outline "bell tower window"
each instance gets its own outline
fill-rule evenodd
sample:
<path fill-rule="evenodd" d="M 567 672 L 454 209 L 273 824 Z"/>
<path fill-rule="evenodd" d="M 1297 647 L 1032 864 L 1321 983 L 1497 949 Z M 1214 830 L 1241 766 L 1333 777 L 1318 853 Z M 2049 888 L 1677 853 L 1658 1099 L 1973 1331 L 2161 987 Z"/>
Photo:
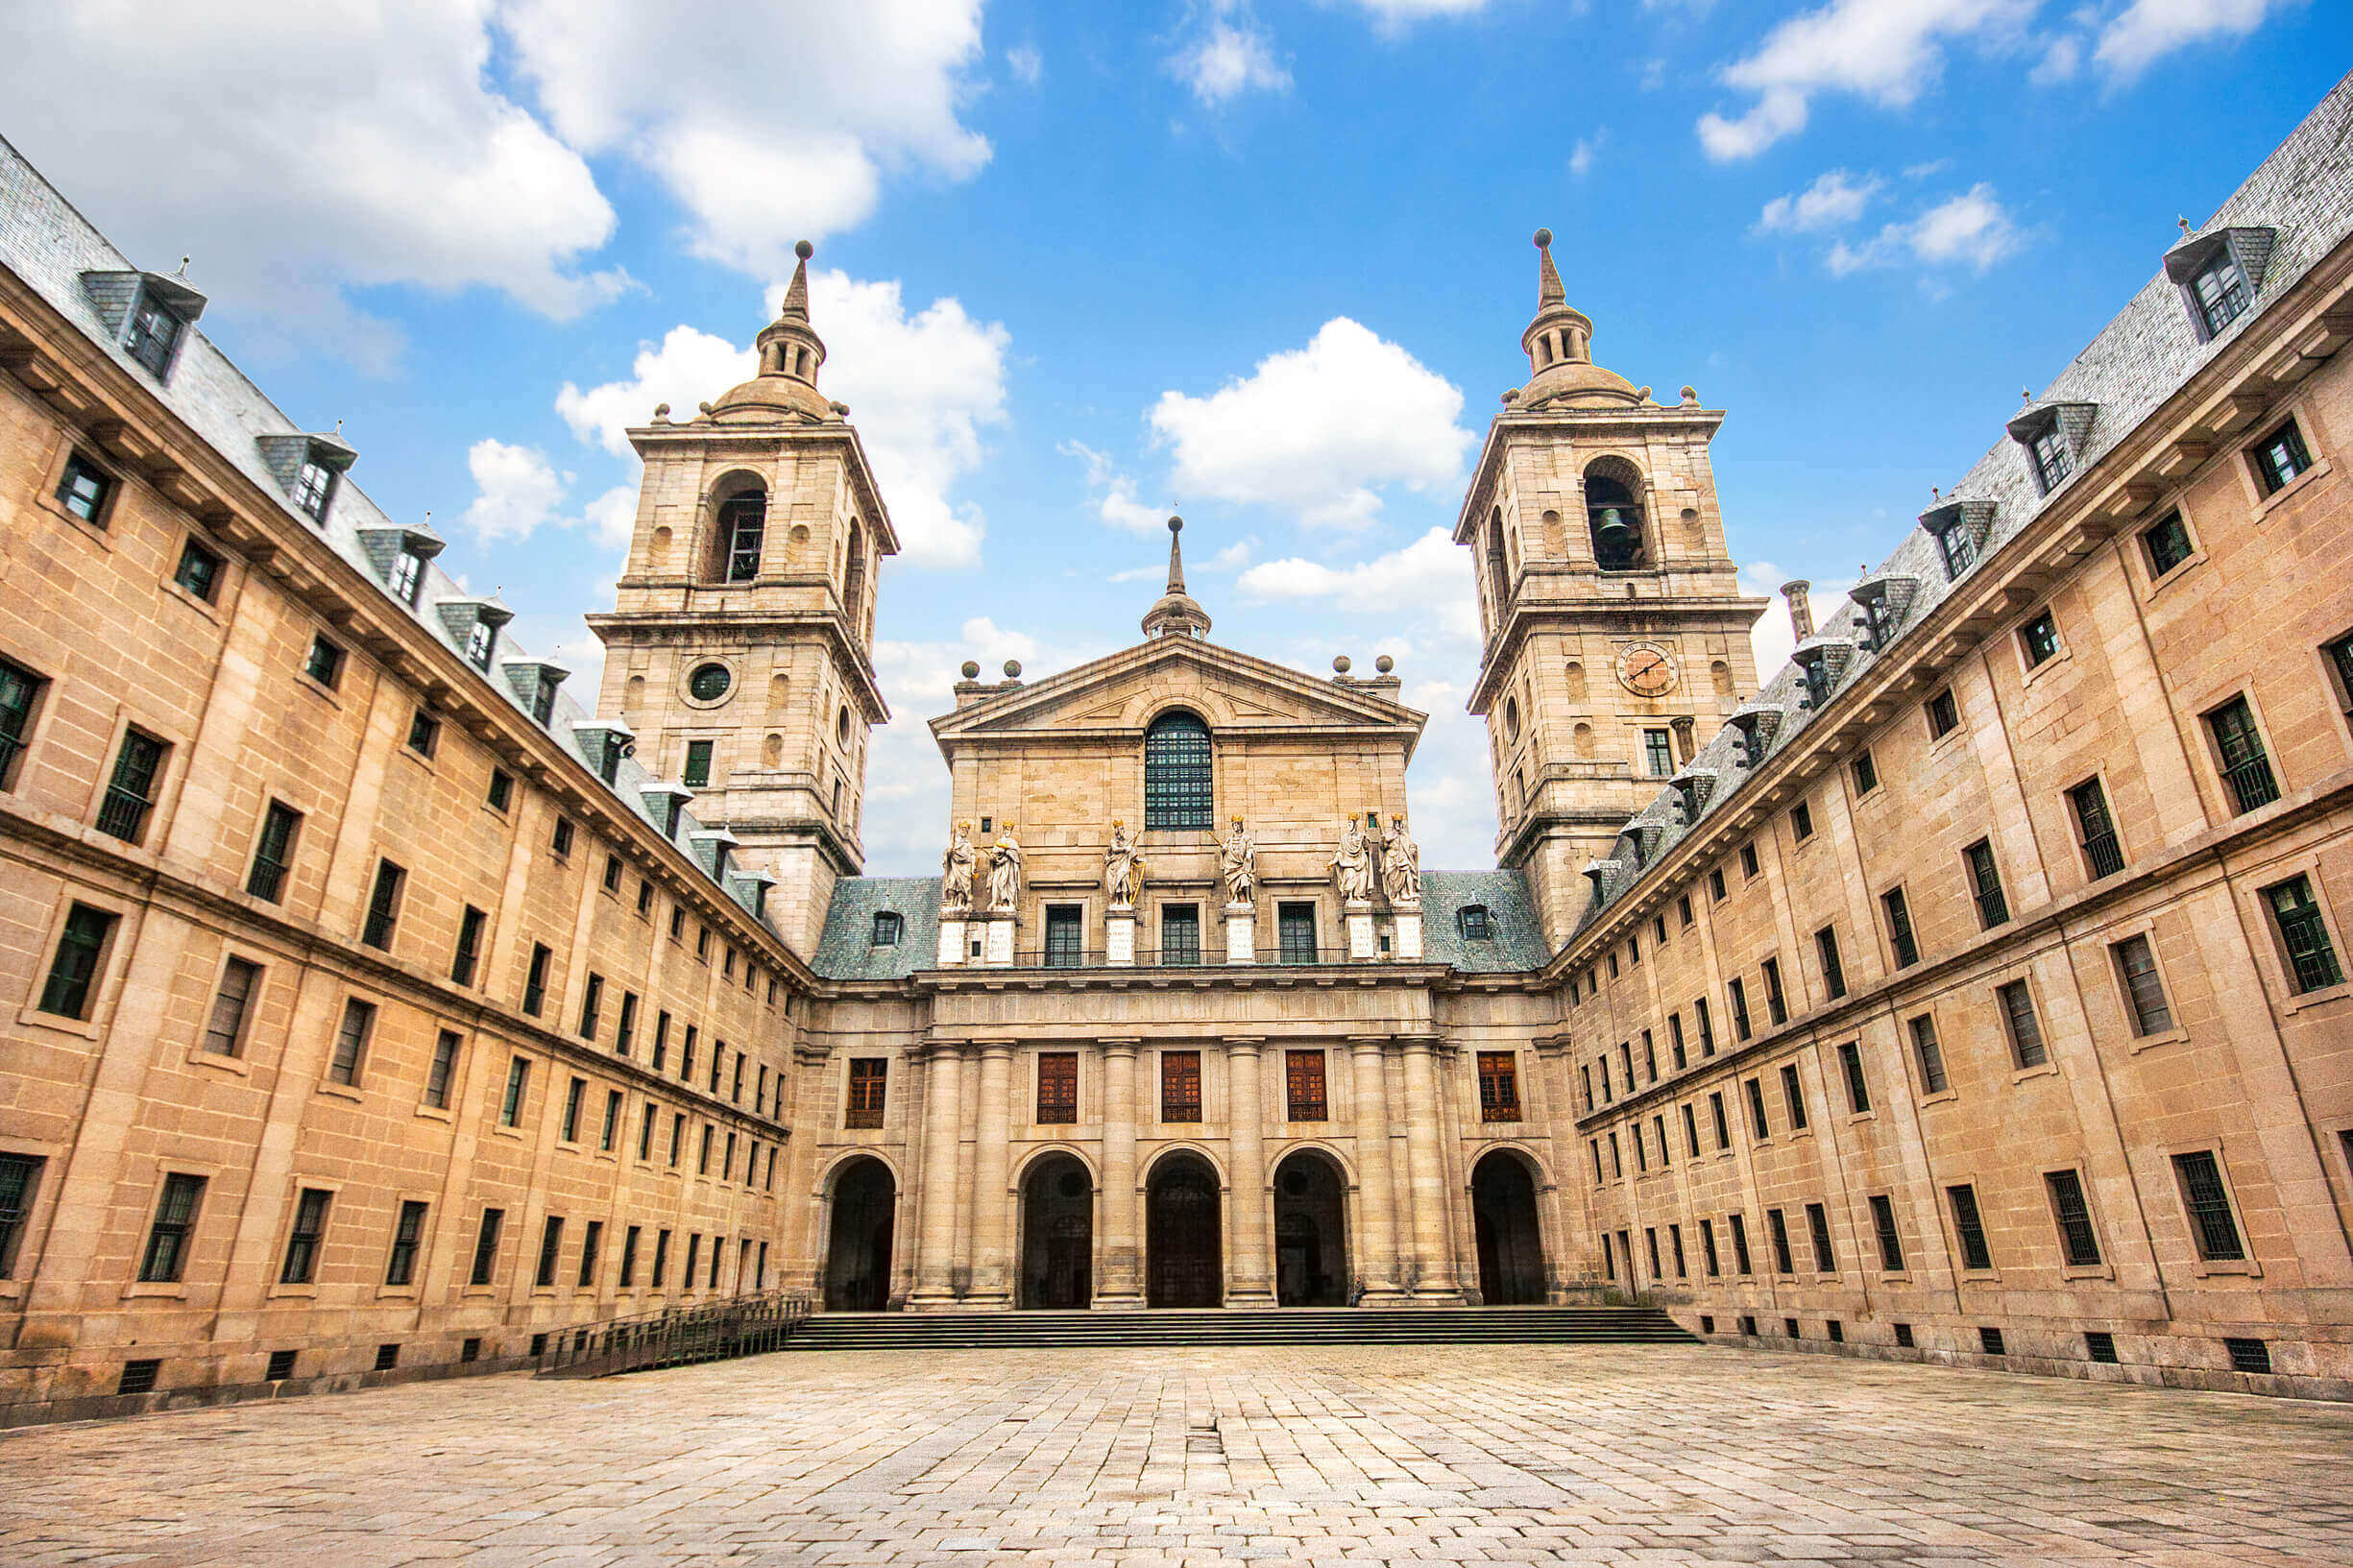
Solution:
<path fill-rule="evenodd" d="M 1590 537 L 1596 567 L 1605 571 L 1640 569 L 1649 566 L 1642 511 L 1631 488 L 1623 478 L 1605 471 L 1589 471 L 1584 481 Z"/>
<path fill-rule="evenodd" d="M 1213 825 L 1212 760 L 1208 727 L 1196 713 L 1176 710 L 1155 720 L 1147 733 L 1145 747 L 1145 826 L 1147 830 L 1207 830 Z"/>
<path fill-rule="evenodd" d="M 766 500 L 764 491 L 754 490 L 726 500 L 719 510 L 719 532 L 724 553 L 724 580 L 728 582 L 748 582 L 758 577 L 764 543 Z"/>

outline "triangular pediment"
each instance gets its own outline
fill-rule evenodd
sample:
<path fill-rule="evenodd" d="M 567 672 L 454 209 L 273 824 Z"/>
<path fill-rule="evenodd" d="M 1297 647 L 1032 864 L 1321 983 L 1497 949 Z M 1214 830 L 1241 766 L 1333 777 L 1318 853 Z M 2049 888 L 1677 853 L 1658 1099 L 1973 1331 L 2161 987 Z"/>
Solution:
<path fill-rule="evenodd" d="M 1173 706 L 1200 712 L 1213 731 L 1390 732 L 1401 737 L 1410 755 L 1427 716 L 1394 700 L 1392 684 L 1323 679 L 1202 640 L 1163 637 L 1030 684 L 989 694 L 930 722 L 941 748 L 1012 737 L 1140 736 L 1152 719 Z"/>

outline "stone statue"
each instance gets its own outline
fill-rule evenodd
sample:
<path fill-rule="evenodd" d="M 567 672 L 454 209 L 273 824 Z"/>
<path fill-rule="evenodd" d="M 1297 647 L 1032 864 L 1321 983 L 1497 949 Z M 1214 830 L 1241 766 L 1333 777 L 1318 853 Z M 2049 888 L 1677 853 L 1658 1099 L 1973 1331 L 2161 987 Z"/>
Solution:
<path fill-rule="evenodd" d="M 1236 816 L 1221 849 L 1221 870 L 1225 888 L 1227 903 L 1236 905 L 1251 903 L 1255 882 L 1255 845 L 1240 818 Z"/>
<path fill-rule="evenodd" d="M 989 907 L 992 912 L 1012 912 L 1017 906 L 1021 892 L 1024 867 L 1024 853 L 1015 836 L 1015 824 L 1007 821 L 989 853 Z"/>
<path fill-rule="evenodd" d="M 953 842 L 943 856 L 943 878 L 942 904 L 943 913 L 968 910 L 972 904 L 974 880 L 979 856 L 969 836 L 973 824 L 965 820 L 957 824 Z"/>
<path fill-rule="evenodd" d="M 1351 903 L 1370 903 L 1372 894 L 1374 876 L 1371 846 L 1359 818 L 1351 815 L 1347 820 L 1330 865 L 1343 900 Z"/>
<path fill-rule="evenodd" d="M 1393 819 L 1382 843 L 1381 877 L 1385 894 L 1392 910 L 1419 909 L 1421 896 L 1421 880 L 1419 846 L 1407 831 L 1402 816 Z"/>
<path fill-rule="evenodd" d="M 1110 902 L 1114 906 L 1131 905 L 1136 902 L 1146 862 L 1124 825 L 1124 821 L 1115 820 L 1111 836 L 1105 855 L 1105 880 Z"/>

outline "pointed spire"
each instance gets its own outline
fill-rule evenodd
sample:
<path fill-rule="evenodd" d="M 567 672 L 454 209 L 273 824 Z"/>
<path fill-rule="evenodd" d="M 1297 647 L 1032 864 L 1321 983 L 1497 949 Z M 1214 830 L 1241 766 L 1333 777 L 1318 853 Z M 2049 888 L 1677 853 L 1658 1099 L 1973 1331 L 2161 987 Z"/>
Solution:
<path fill-rule="evenodd" d="M 1166 593 L 1145 615 L 1141 625 L 1148 638 L 1177 636 L 1204 639 L 1211 624 L 1209 615 L 1185 591 L 1179 537 L 1183 526 L 1182 518 L 1173 516 L 1167 520 L 1171 536 L 1170 565 Z"/>
<path fill-rule="evenodd" d="M 1554 236 L 1549 229 L 1540 228 L 1535 232 L 1534 243 L 1540 252 L 1540 314 L 1546 306 L 1565 304 L 1565 291 L 1550 251 Z"/>
<path fill-rule="evenodd" d="M 1181 517 L 1173 516 L 1167 520 L 1171 536 L 1170 562 L 1166 591 L 1171 594 L 1183 594 L 1186 591 L 1181 558 L 1180 538 L 1183 522 Z"/>
<path fill-rule="evenodd" d="M 805 239 L 796 243 L 795 252 L 797 261 L 796 268 L 780 309 L 779 321 L 809 322 L 809 312 L 807 274 L 808 263 L 813 253 L 813 245 Z"/>
<path fill-rule="evenodd" d="M 1639 405 L 1644 396 L 1616 374 L 1593 365 L 1590 358 L 1591 320 L 1567 302 L 1563 281 L 1550 250 L 1554 235 L 1548 229 L 1538 229 L 1533 237 L 1540 258 L 1538 312 L 1521 335 L 1521 346 L 1529 360 L 1530 381 L 1506 399 L 1517 408 L 1532 411 L 1553 406 L 1608 406 Z"/>
<path fill-rule="evenodd" d="M 804 239 L 795 245 L 797 264 L 774 320 L 761 329 L 755 340 L 759 367 L 755 377 L 706 407 L 706 413 L 716 414 L 739 408 L 773 409 L 818 422 L 846 416 L 846 408 L 830 402 L 816 390 L 818 374 L 826 356 L 825 346 L 812 326 L 809 304 L 808 263 L 813 253 L 813 245 Z"/>

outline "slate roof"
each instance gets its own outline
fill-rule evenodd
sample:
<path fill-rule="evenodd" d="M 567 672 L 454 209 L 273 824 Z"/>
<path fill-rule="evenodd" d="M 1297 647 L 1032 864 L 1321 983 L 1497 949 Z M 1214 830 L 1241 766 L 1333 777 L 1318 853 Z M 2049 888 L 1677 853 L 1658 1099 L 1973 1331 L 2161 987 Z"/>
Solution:
<path fill-rule="evenodd" d="M 936 966 L 940 899 L 939 879 L 927 878 L 847 878 L 837 880 L 812 968 L 822 977 L 839 980 L 898 979 Z M 895 911 L 903 917 L 902 940 L 894 947 L 872 946 L 873 916 L 882 911 Z"/>
<path fill-rule="evenodd" d="M 2238 227 L 2275 229 L 2275 240 L 2251 309 L 2209 342 L 2200 344 L 2178 287 L 2161 269 L 2031 402 L 2036 409 L 2055 404 L 2097 404 L 2071 476 L 2047 497 L 2039 492 L 2026 450 L 2005 434 L 1938 503 L 1991 502 L 1992 525 L 1968 578 L 2110 450 L 2353 232 L 2353 75 L 2346 76 L 2213 215 L 2198 234 Z M 1740 757 L 1741 736 L 1729 723 L 1698 753 L 1689 769 L 1714 769 L 1715 786 L 1693 822 L 1685 822 L 1670 786 L 1640 817 L 1666 825 L 1640 862 L 1643 868 L 1737 797 L 1755 770 Z M 1892 575 L 1913 579 L 1918 586 L 1888 646 L 1894 648 L 1953 591 L 1935 536 L 1916 525 L 1866 582 Z M 1769 709 L 1781 716 L 1765 756 L 1791 744 L 1816 715 L 1798 702 L 1807 689 L 1795 662 L 1781 667 L 1743 710 Z M 1622 835 L 1604 870 L 1604 887 L 1579 923 L 1582 931 L 1642 881 L 1629 840 Z M 1850 600 L 1823 618 L 1815 639 L 1853 639 L 1866 624 L 1860 608 Z M 1836 682 L 1842 687 L 1890 651 L 1856 650 Z"/>
<path fill-rule="evenodd" d="M 287 526 L 319 534 L 356 570 L 385 592 L 385 602 L 464 658 L 461 637 L 435 611 L 436 600 L 476 597 L 435 561 L 426 563 L 416 608 L 402 603 L 386 588 L 389 553 L 370 553 L 360 532 L 401 527 L 347 477 L 337 485 L 323 526 L 299 511 L 264 454 L 265 440 L 313 435 L 291 421 L 193 323 L 184 328 L 166 380 L 161 383 L 126 353 L 81 279 L 84 272 L 121 273 L 142 270 L 114 247 L 5 139 L 0 139 L 0 263 L 109 355 L 224 458 L 285 508 Z M 559 747 L 582 765 L 586 783 L 604 788 L 594 761 L 571 727 L 596 715 L 571 694 L 559 688 L 548 732 Z M 491 673 L 468 669 L 469 676 L 497 700 L 526 714 L 528 685 L 509 680 L 499 665 L 529 657 L 501 631 Z M 630 758 L 622 760 L 610 793 L 643 820 L 658 827 L 661 822 L 640 794 L 656 777 Z M 754 901 L 751 880 L 732 874 L 719 889 L 750 913 Z M 693 854 L 688 835 L 704 826 L 688 810 L 680 818 L 677 842 L 709 877 L 709 860 Z"/>
<path fill-rule="evenodd" d="M 1423 938 L 1425 958 L 1468 973 L 1515 973 L 1541 969 L 1551 957 L 1523 874 L 1516 870 L 1497 870 L 1475 872 L 1429 871 L 1423 875 Z M 1489 909 L 1491 937 L 1482 943 L 1463 940 L 1457 912 L 1472 905 L 1483 905 Z"/>

